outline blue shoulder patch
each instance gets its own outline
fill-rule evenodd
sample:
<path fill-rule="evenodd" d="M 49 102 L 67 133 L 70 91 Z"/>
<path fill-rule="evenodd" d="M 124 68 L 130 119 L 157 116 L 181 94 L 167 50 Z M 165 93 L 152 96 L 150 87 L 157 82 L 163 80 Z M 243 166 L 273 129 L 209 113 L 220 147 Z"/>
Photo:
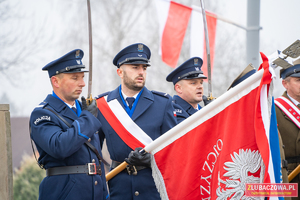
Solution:
<path fill-rule="evenodd" d="M 97 96 L 96 99 L 98 99 L 102 97 L 107 95 L 110 91 L 103 93 Z"/>
<path fill-rule="evenodd" d="M 167 93 L 160 92 L 152 90 L 151 92 L 154 94 L 167 98 L 171 98 L 171 96 Z"/>

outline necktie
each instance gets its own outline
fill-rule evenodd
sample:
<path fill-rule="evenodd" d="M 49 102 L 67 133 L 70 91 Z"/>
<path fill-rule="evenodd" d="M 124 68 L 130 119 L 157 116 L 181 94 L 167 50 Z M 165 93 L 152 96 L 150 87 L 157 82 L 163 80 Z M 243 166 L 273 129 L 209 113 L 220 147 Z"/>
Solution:
<path fill-rule="evenodd" d="M 133 103 L 135 100 L 135 98 L 133 97 L 127 97 L 126 100 L 128 102 L 130 110 L 132 107 Z"/>
<path fill-rule="evenodd" d="M 72 107 L 72 109 L 77 115 L 77 111 L 76 107 Z"/>

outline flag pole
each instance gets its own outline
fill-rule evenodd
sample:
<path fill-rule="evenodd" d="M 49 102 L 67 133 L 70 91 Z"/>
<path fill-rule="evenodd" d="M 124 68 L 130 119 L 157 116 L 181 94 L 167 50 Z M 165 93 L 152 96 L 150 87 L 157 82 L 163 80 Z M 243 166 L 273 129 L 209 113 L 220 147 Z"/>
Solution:
<path fill-rule="evenodd" d="M 300 165 L 298 165 L 288 176 L 288 181 L 291 182 L 300 172 Z"/>
<path fill-rule="evenodd" d="M 129 164 L 125 161 L 119 165 L 111 171 L 106 174 L 106 181 L 108 181 L 118 174 L 125 169 L 127 168 L 125 167 Z"/>
<path fill-rule="evenodd" d="M 256 28 L 250 27 L 246 27 L 241 24 L 235 22 L 229 19 L 219 15 L 218 13 L 218 15 L 212 14 L 208 12 L 207 14 L 206 12 L 206 16 L 209 16 L 217 19 L 218 20 L 219 20 L 232 25 L 247 31 L 256 30 L 258 29 Z M 202 12 L 202 9 L 201 9 L 197 6 L 192 5 L 192 9 L 195 10 L 199 11 L 197 12 Z"/>
<path fill-rule="evenodd" d="M 201 8 L 202 9 L 203 21 L 205 34 L 206 48 L 207 58 L 207 62 L 208 80 L 208 95 L 207 99 L 210 100 L 214 99 L 213 95 L 212 97 L 212 93 L 211 72 L 211 64 L 210 53 L 210 49 L 208 33 L 207 23 L 205 10 L 203 0 L 200 0 Z"/>
<path fill-rule="evenodd" d="M 89 75 L 88 86 L 88 90 L 87 101 L 89 105 L 92 101 L 92 79 L 93 69 L 92 65 L 93 61 L 92 60 L 93 54 L 92 37 L 92 26 L 91 15 L 91 11 L 90 0 L 87 0 L 87 6 L 88 20 L 88 24 L 89 42 Z"/>

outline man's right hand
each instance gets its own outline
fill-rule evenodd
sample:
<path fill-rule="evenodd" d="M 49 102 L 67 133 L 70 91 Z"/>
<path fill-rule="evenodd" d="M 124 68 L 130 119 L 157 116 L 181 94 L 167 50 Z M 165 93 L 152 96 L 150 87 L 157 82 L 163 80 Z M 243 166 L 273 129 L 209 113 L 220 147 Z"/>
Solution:
<path fill-rule="evenodd" d="M 127 159 L 126 157 L 125 160 L 128 164 L 136 166 L 140 166 L 151 167 L 151 157 L 150 153 L 146 152 L 142 153 L 140 153 L 140 149 L 141 151 L 142 149 L 140 146 L 133 151 L 131 151 Z"/>
<path fill-rule="evenodd" d="M 91 105 L 87 105 L 87 101 L 86 101 L 85 97 L 82 96 L 81 98 L 82 102 L 82 110 L 86 110 L 90 112 L 96 117 L 97 117 L 98 113 L 98 109 L 97 104 L 94 98 L 91 103 L 89 104 Z"/>

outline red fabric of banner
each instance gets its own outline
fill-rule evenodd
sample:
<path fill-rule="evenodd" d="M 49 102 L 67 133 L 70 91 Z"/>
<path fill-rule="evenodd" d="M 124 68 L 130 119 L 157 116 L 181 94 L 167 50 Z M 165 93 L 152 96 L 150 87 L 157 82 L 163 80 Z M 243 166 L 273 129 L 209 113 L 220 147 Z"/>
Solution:
<path fill-rule="evenodd" d="M 255 114 L 255 100 L 259 90 L 256 88 L 236 102 L 232 104 L 212 118 L 206 121 L 194 129 L 178 139 L 160 151 L 154 154 L 155 160 L 164 180 L 168 196 L 170 200 L 181 199 L 187 199 L 191 200 L 198 199 L 217 199 L 217 188 L 220 192 L 227 190 L 228 196 L 240 195 L 238 188 L 235 188 L 235 193 L 233 188 L 226 188 L 226 182 L 230 181 L 237 184 L 241 183 L 241 188 L 246 178 L 253 177 L 258 178 L 260 170 L 258 169 L 251 172 L 246 170 L 250 167 L 249 160 L 250 158 L 244 155 L 253 155 L 258 149 L 255 137 L 255 126 L 254 122 Z M 233 170 L 241 170 L 234 173 L 228 171 Z M 241 149 L 247 153 L 241 154 Z M 252 161 L 254 166 L 255 160 Z"/>
<path fill-rule="evenodd" d="M 179 57 L 183 41 L 188 24 L 192 9 L 191 8 L 175 2 L 171 1 L 170 4 L 169 11 L 166 23 L 164 29 L 161 42 L 162 55 L 162 59 L 165 63 L 174 68 L 176 67 Z"/>

